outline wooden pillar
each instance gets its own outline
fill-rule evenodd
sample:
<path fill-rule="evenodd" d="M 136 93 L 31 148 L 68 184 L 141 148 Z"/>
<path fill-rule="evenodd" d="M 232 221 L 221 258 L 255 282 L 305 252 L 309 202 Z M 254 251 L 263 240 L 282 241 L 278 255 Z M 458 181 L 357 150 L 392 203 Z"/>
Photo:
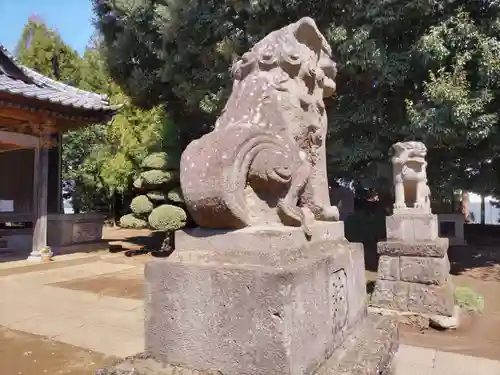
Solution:
<path fill-rule="evenodd" d="M 34 198 L 33 210 L 35 223 L 33 233 L 32 251 L 28 259 L 40 260 L 40 250 L 47 246 L 47 205 L 49 156 L 49 148 L 44 143 L 42 138 L 40 144 L 35 148 L 34 177 Z"/>
<path fill-rule="evenodd" d="M 54 140 L 57 140 L 57 145 L 49 150 L 49 160 L 48 183 L 48 194 L 47 209 L 49 214 L 62 212 L 62 199 L 61 194 L 62 186 L 61 171 L 62 173 L 61 164 L 61 137 L 58 135 L 54 136 Z"/>

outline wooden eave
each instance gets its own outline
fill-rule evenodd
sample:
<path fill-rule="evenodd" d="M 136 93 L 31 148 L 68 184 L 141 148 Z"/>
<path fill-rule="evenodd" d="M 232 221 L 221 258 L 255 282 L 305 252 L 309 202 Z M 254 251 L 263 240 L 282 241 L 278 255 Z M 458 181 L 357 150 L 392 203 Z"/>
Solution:
<path fill-rule="evenodd" d="M 0 126 L 7 126 L 15 131 L 17 126 L 30 125 L 39 125 L 50 121 L 55 127 L 57 132 L 63 132 L 92 124 L 108 122 L 116 112 L 116 110 L 104 110 L 98 111 L 73 108 L 55 104 L 32 98 L 26 98 L 22 96 L 12 95 L 0 92 Z"/>

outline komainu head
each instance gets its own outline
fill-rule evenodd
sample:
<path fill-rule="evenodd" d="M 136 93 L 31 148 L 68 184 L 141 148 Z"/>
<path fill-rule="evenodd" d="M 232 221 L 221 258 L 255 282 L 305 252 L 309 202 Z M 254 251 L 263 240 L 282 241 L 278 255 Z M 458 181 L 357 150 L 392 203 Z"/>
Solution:
<path fill-rule="evenodd" d="M 422 142 L 416 141 L 409 141 L 405 142 L 398 142 L 393 145 L 390 150 L 391 156 L 396 157 L 400 157 L 406 155 L 410 159 L 423 159 L 424 162 L 427 154 L 427 150 L 426 146 Z"/>
<path fill-rule="evenodd" d="M 331 48 L 313 20 L 307 17 L 271 33 L 255 44 L 253 48 L 236 61 L 232 68 L 234 82 L 232 91 L 224 110 L 215 125 L 215 129 L 219 130 L 232 126 L 253 126 L 279 133 L 289 132 L 301 147 L 306 143 L 310 144 L 305 151 L 311 159 L 317 159 L 317 149 L 323 147 L 326 136 L 327 120 L 324 98 L 334 95 L 336 88 L 335 79 L 337 72 L 336 65 L 331 58 Z"/>
<path fill-rule="evenodd" d="M 336 87 L 334 80 L 337 72 L 335 63 L 331 59 L 331 48 L 311 18 L 307 17 L 301 19 L 297 22 L 271 33 L 261 40 L 248 52 L 243 55 L 233 66 L 234 83 L 237 85 L 253 74 L 260 72 L 266 72 L 274 84 L 279 87 L 291 79 L 303 80 L 310 89 L 316 82 L 322 91 L 324 98 L 333 95 Z"/>

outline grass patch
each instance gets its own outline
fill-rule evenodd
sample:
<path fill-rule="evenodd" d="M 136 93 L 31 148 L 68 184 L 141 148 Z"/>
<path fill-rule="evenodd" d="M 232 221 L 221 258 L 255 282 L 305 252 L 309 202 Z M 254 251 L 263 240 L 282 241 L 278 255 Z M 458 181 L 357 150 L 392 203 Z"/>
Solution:
<path fill-rule="evenodd" d="M 483 311 L 484 307 L 484 297 L 476 293 L 471 289 L 467 287 L 461 286 L 456 286 L 454 292 L 454 297 L 456 305 L 467 310 L 472 312 L 479 313 Z"/>

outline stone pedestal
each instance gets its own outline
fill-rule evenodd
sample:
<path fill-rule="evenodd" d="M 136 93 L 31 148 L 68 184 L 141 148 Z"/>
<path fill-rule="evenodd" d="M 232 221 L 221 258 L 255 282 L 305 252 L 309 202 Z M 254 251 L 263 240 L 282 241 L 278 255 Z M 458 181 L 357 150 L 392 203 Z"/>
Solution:
<path fill-rule="evenodd" d="M 188 373 L 217 371 L 229 375 L 282 374 L 291 375 L 352 373 L 348 369 L 356 366 L 356 374 L 388 374 L 398 342 L 396 321 L 391 318 L 367 315 L 363 249 L 361 244 L 350 243 L 343 238 L 343 223 L 318 223 L 313 226 L 311 240 L 307 241 L 301 229 L 286 227 L 248 228 L 236 231 L 198 230 L 179 232 L 176 236 L 176 250 L 170 258 L 147 263 L 145 271 L 147 288 L 145 335 L 146 353 L 171 374 L 175 365 Z M 143 364 L 151 358 L 131 359 L 121 366 L 138 367 L 137 361 Z M 143 371 L 137 374 L 157 374 L 164 372 Z"/>
<path fill-rule="evenodd" d="M 83 213 L 81 214 L 49 214 L 47 218 L 47 242 L 55 254 L 65 254 L 92 249 L 96 250 L 100 248 L 107 248 L 107 242 L 102 239 L 104 220 L 104 215 L 97 213 Z"/>
<path fill-rule="evenodd" d="M 404 312 L 410 312 L 432 316 L 433 315 L 450 316 L 454 315 L 454 295 L 450 275 L 450 265 L 447 254 L 448 246 L 448 239 L 438 237 L 438 223 L 436 215 L 425 213 L 418 213 L 412 214 L 406 213 L 404 214 L 396 214 L 387 218 L 387 241 L 378 243 L 379 262 L 377 279 L 371 301 L 371 306 Z"/>

